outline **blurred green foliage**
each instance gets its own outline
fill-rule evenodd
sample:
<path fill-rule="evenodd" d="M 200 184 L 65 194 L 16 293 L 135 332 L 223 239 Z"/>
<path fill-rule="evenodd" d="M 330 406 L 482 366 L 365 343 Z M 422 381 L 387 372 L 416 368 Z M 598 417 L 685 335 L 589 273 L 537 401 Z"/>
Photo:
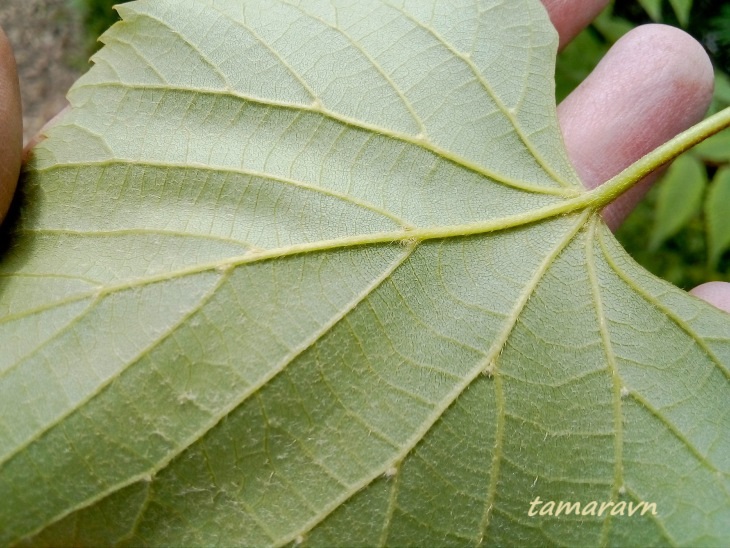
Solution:
<path fill-rule="evenodd" d="M 673 162 L 664 176 L 659 187 L 653 225 L 649 240 L 649 251 L 657 251 L 662 244 L 675 235 L 694 218 L 699 214 L 707 186 L 707 172 L 704 163 L 693 154 L 683 154 Z"/>
<path fill-rule="evenodd" d="M 90 55 L 100 48 L 101 44 L 97 40 L 100 35 L 115 22 L 120 19 L 113 7 L 114 6 L 131 0 L 68 0 L 74 8 L 80 11 L 83 15 L 83 19 L 86 32 L 86 38 L 87 48 Z"/>
<path fill-rule="evenodd" d="M 687 289 L 709 280 L 730 280 L 730 147 L 730 131 L 724 131 L 692 150 L 666 174 L 664 181 L 656 185 L 619 230 L 617 236 L 630 253 L 647 269 L 675 284 Z M 716 67 L 716 88 L 710 114 L 730 105 L 730 3 L 705 0 L 616 0 L 559 55 L 556 73 L 556 94 L 559 102 L 586 77 L 611 46 L 624 34 L 639 24 L 657 22 L 680 26 L 692 34 L 705 46 Z M 68 0 L 83 12 L 90 54 L 98 48 L 97 37 L 119 18 L 111 6 L 128 0 Z"/>

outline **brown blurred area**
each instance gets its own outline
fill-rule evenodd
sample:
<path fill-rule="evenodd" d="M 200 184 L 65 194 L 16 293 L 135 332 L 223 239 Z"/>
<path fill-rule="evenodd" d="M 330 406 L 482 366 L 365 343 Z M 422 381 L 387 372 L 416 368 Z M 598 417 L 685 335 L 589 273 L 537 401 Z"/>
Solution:
<path fill-rule="evenodd" d="M 13 48 L 18 68 L 23 106 L 24 139 L 25 143 L 66 105 L 65 95 L 71 85 L 88 67 L 84 45 L 81 18 L 78 10 L 73 7 L 72 0 L 0 0 L 0 25 L 6 33 Z"/>

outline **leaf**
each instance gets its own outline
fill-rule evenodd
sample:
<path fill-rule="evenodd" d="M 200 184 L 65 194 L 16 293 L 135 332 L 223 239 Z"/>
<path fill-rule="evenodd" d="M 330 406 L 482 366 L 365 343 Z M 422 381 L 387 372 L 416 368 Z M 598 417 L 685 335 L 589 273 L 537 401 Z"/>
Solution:
<path fill-rule="evenodd" d="M 654 22 L 661 22 L 662 18 L 661 8 L 662 4 L 662 0 L 638 0 L 638 2 L 651 18 Z"/>
<path fill-rule="evenodd" d="M 720 164 L 730 162 L 730 131 L 725 130 L 709 138 L 698 145 L 694 152 L 701 158 L 706 161 Z"/>
<path fill-rule="evenodd" d="M 715 70 L 713 99 L 708 111 L 709 114 L 713 114 L 730 105 L 730 78 L 727 74 L 720 70 Z"/>
<path fill-rule="evenodd" d="M 707 182 L 706 172 L 703 163 L 691 155 L 682 155 L 671 165 L 661 183 L 657 204 L 655 217 L 649 245 L 650 249 L 655 250 L 665 241 L 674 235 L 697 214 L 701 206 L 702 199 Z"/>
<path fill-rule="evenodd" d="M 0 515 L 0 544 L 61 545 L 475 544 L 572 545 L 722 544 L 729 532 L 728 316 L 648 274 L 625 255 L 598 217 L 598 210 L 632 180 L 626 176 L 589 193 L 581 188 L 562 147 L 552 89 L 557 38 L 539 1 L 397 1 L 143 0 L 118 7 L 123 20 L 107 33 L 93 69 L 70 91 L 71 111 L 38 148 L 25 174 L 15 218 L 5 226 L 0 319 Z M 529 516 L 530 504 L 538 496 L 545 501 L 653 503 L 657 509 L 640 515 Z"/>
<path fill-rule="evenodd" d="M 633 29 L 636 26 L 627 20 L 617 16 L 613 12 L 613 7 L 610 5 L 598 15 L 591 25 L 603 38 L 606 41 L 610 44 L 617 42 L 620 38 Z"/>
<path fill-rule="evenodd" d="M 720 70 L 715 70 L 715 88 L 713 92 L 713 99 L 714 99 L 726 105 L 726 104 L 730 103 L 730 77 L 724 72 Z"/>
<path fill-rule="evenodd" d="M 676 16 L 677 20 L 682 27 L 686 27 L 689 21 L 689 17 L 692 9 L 693 0 L 668 0 Z M 639 0 L 638 2 L 651 18 L 653 21 L 660 22 L 662 21 L 662 0 Z"/>
<path fill-rule="evenodd" d="M 689 21 L 690 12 L 692 8 L 693 0 L 669 0 L 669 2 L 672 7 L 677 19 L 682 27 L 686 27 Z"/>
<path fill-rule="evenodd" d="M 574 38 L 557 57 L 555 76 L 556 84 L 556 97 L 558 104 L 588 76 L 609 49 L 611 45 L 627 32 L 635 27 L 627 21 L 613 15 L 610 8 L 603 10 L 590 27 L 585 29 Z"/>
<path fill-rule="evenodd" d="M 586 29 L 573 39 L 557 57 L 555 78 L 556 82 L 556 97 L 558 104 L 566 97 L 585 79 L 608 50 L 610 46 L 589 29 Z"/>
<path fill-rule="evenodd" d="M 730 246 L 730 219 L 727 213 L 727 207 L 730 202 L 730 168 L 724 167 L 715 174 L 705 202 L 705 214 L 707 226 L 707 236 L 709 251 L 709 262 L 711 267 L 716 267 L 722 255 Z"/>

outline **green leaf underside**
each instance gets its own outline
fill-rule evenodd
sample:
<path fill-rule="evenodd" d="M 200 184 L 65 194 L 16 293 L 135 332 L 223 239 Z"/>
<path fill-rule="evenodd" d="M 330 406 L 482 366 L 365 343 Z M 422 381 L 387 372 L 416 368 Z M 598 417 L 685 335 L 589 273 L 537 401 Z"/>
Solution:
<path fill-rule="evenodd" d="M 38 149 L 28 171 L 0 268 L 0 341 L 6 350 L 0 360 L 0 543 L 173 545 L 464 544 L 719 544 L 727 537 L 729 496 L 728 316 L 647 274 L 627 257 L 590 207 L 564 152 L 555 115 L 552 75 L 557 38 L 538 1 L 385 2 L 144 0 L 119 7 L 124 20 L 109 31 L 93 68 L 70 92 L 73 109 Z M 658 516 L 527 517 L 534 496 L 545 500 L 655 502 Z"/>

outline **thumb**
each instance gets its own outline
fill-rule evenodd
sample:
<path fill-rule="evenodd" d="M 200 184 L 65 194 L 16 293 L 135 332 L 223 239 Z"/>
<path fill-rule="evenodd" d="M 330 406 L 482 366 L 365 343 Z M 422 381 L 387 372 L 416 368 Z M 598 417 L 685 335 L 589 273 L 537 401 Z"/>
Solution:
<path fill-rule="evenodd" d="M 730 313 L 730 283 L 724 282 L 710 282 L 701 285 L 693 289 L 690 293 L 695 296 L 704 300 L 720 309 Z"/>

